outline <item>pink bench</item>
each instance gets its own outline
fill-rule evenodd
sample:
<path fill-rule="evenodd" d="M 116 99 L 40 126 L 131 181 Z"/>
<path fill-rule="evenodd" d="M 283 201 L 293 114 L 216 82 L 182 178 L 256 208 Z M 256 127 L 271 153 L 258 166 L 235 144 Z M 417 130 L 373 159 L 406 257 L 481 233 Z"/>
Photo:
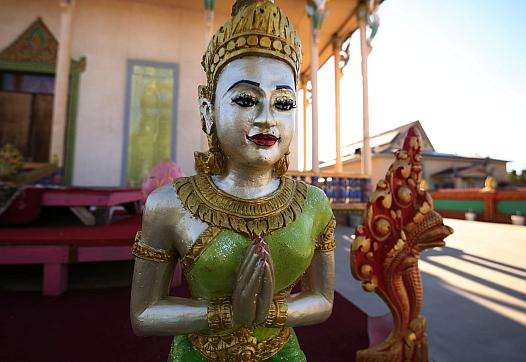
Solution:
<path fill-rule="evenodd" d="M 109 225 L 89 226 L 35 227 L 0 228 L 0 265 L 43 264 L 43 294 L 49 296 L 62 294 L 67 289 L 68 281 L 68 265 L 72 263 L 87 262 L 109 261 L 132 260 L 132 246 L 135 236 L 141 225 L 141 216 L 137 215 L 113 223 Z M 174 274 L 173 285 L 179 285 L 181 281 L 181 272 L 179 264 Z"/>
<path fill-rule="evenodd" d="M 0 228 L 0 264 L 44 264 L 43 279 L 43 295 L 59 295 L 67 289 L 68 279 L 68 264 L 80 262 L 131 260 L 132 256 L 131 252 L 135 233 L 140 227 L 140 216 L 135 216 L 110 225 L 98 226 L 33 227 Z"/>

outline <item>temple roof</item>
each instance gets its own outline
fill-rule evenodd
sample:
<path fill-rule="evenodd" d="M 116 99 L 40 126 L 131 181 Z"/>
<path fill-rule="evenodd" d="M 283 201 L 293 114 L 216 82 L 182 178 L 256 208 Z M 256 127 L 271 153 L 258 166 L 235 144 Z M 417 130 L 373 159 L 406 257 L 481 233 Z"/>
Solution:
<path fill-rule="evenodd" d="M 385 154 L 391 156 L 398 150 L 402 148 L 403 142 L 409 128 L 416 127 L 420 132 L 422 139 L 422 154 L 426 159 L 433 158 L 446 158 L 458 160 L 474 161 L 489 160 L 503 162 L 509 161 L 476 156 L 464 156 L 456 154 L 437 152 L 434 148 L 424 129 L 418 120 L 370 137 L 371 155 Z M 342 160 L 344 163 L 361 158 L 361 150 L 363 146 L 363 141 L 358 141 L 341 147 Z M 321 163 L 320 167 L 327 167 L 335 164 L 335 160 L 331 159 Z"/>
<path fill-rule="evenodd" d="M 373 154 L 383 153 L 387 153 L 391 154 L 395 151 L 402 148 L 403 142 L 409 128 L 415 127 L 419 130 L 422 137 L 422 150 L 434 152 L 435 150 L 421 124 L 418 120 L 370 137 L 370 146 Z M 354 155 L 360 155 L 363 144 L 362 140 L 343 146 L 341 152 L 343 161 Z"/>

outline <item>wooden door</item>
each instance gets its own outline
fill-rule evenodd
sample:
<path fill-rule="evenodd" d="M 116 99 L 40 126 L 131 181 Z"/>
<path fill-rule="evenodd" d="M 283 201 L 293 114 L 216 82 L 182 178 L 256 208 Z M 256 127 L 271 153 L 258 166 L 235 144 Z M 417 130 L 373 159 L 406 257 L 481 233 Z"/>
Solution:
<path fill-rule="evenodd" d="M 33 95 L 32 108 L 32 120 L 28 143 L 29 152 L 28 153 L 33 162 L 48 162 L 50 149 L 52 117 L 53 97 L 52 95 L 37 94 Z"/>
<path fill-rule="evenodd" d="M 0 147 L 8 143 L 19 149 L 23 155 L 26 161 L 39 162 L 48 162 L 51 132 L 53 99 L 52 95 L 0 91 Z"/>
<path fill-rule="evenodd" d="M 6 144 L 11 144 L 21 151 L 25 157 L 28 153 L 28 149 L 29 131 L 31 123 L 32 99 L 32 95 L 27 93 L 9 92 L 0 92 L 0 147 Z"/>

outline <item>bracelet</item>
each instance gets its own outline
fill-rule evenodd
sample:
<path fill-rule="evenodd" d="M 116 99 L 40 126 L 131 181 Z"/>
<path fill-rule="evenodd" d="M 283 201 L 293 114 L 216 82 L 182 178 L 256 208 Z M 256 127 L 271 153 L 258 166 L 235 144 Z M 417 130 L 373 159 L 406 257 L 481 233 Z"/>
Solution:
<path fill-rule="evenodd" d="M 160 249 L 156 249 L 148 245 L 142 241 L 142 235 L 140 231 L 136 235 L 135 241 L 133 245 L 132 252 L 133 256 L 142 259 L 150 261 L 159 262 L 170 262 L 175 260 L 176 256 L 164 250 Z"/>
<path fill-rule="evenodd" d="M 230 329 L 233 327 L 232 320 L 232 308 L 231 303 L 229 298 L 218 298 L 210 301 L 207 308 L 207 319 L 208 325 L 210 330 L 221 330 Z"/>
<path fill-rule="evenodd" d="M 280 327 L 284 326 L 287 318 L 288 306 L 284 295 L 278 294 L 273 300 L 269 308 L 269 311 L 266 319 L 264 323 L 265 327 Z"/>

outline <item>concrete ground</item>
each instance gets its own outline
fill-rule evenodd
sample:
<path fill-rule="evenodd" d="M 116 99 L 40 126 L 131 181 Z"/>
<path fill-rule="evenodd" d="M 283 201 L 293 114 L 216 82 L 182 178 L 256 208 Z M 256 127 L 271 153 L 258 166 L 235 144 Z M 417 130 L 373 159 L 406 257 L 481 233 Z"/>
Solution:
<path fill-rule="evenodd" d="M 526 354 L 526 226 L 517 226 L 446 219 L 445 223 L 453 227 L 456 232 L 446 240 L 447 247 L 424 252 L 420 264 L 424 287 L 424 301 L 422 314 L 426 316 L 428 322 L 427 331 L 430 342 L 430 360 L 439 362 L 493 361 L 524 361 Z M 336 289 L 372 317 L 389 312 L 386 306 L 375 293 L 367 293 L 362 290 L 360 283 L 351 276 L 349 266 L 349 253 L 350 239 L 353 229 L 339 226 L 336 231 L 338 241 L 336 253 Z M 129 286 L 131 280 L 132 262 L 107 262 L 70 265 L 70 288 L 97 288 Z M 40 290 L 42 266 L 0 266 L 0 290 Z"/>
<path fill-rule="evenodd" d="M 524 361 L 526 357 L 526 226 L 507 225 L 446 219 L 445 223 L 454 228 L 455 233 L 446 240 L 447 247 L 425 251 L 420 262 L 424 287 L 424 300 L 422 314 L 428 319 L 427 331 L 430 342 L 430 361 L 450 362 L 457 361 Z M 387 312 L 385 304 L 374 294 L 364 292 L 359 283 L 352 278 L 349 269 L 349 251 L 351 228 L 337 227 L 338 244 L 336 260 L 337 266 L 336 289 L 370 315 L 381 315 Z"/>

